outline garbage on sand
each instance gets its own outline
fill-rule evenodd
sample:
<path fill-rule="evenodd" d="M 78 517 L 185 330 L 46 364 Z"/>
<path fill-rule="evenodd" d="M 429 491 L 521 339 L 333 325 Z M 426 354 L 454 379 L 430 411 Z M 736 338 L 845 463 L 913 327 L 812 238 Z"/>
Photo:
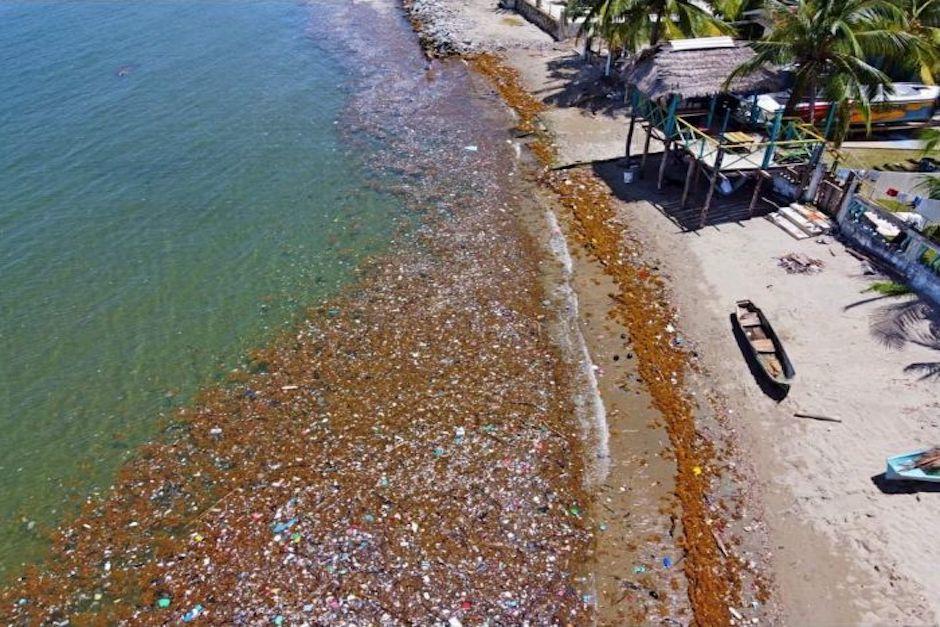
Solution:
<path fill-rule="evenodd" d="M 801 253 L 789 253 L 778 258 L 778 265 L 786 270 L 788 274 L 814 274 L 822 271 L 824 264 L 820 259 L 813 258 Z"/>

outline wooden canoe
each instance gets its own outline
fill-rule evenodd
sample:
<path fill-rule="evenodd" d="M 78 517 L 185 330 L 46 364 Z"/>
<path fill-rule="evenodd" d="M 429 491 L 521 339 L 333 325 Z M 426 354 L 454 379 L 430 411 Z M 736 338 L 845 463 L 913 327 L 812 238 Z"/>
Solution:
<path fill-rule="evenodd" d="M 770 383 L 784 390 L 789 388 L 795 376 L 795 370 L 782 344 L 773 328 L 761 310 L 749 300 L 742 300 L 737 302 L 737 307 L 734 320 L 745 339 L 753 359 Z"/>

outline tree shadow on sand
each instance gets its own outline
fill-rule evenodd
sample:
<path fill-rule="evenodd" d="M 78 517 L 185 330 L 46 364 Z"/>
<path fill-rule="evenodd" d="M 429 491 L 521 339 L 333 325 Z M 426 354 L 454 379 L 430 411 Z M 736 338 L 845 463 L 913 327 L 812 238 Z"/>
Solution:
<path fill-rule="evenodd" d="M 544 103 L 555 107 L 566 108 L 576 108 L 595 114 L 601 114 L 613 117 L 623 116 L 629 109 L 624 100 L 623 85 L 612 79 L 616 76 L 615 69 L 610 78 L 604 79 L 604 64 L 586 61 L 575 51 L 568 55 L 548 61 L 549 76 L 563 85 L 559 90 L 543 90 L 551 93 L 541 98 Z"/>
<path fill-rule="evenodd" d="M 919 296 L 909 296 L 900 298 L 894 297 L 878 297 L 869 299 L 847 306 L 846 310 L 864 303 L 890 298 L 891 301 L 877 307 L 872 313 L 870 323 L 870 332 L 875 339 L 887 349 L 900 350 L 909 344 L 924 347 L 938 352 L 938 361 L 920 362 L 911 363 L 903 369 L 905 373 L 919 374 L 920 380 L 935 379 L 940 380 L 940 312 Z"/>

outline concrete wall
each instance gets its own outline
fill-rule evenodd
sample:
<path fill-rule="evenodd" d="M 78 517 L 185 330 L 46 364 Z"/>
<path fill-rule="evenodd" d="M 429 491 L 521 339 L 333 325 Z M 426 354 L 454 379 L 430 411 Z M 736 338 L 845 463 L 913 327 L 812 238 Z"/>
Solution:
<path fill-rule="evenodd" d="M 940 246 L 924 237 L 888 212 L 858 196 L 854 196 L 843 206 L 837 217 L 840 235 L 848 244 L 873 256 L 886 264 L 901 276 L 910 287 L 940 308 Z M 868 210 L 901 229 L 901 234 L 892 242 L 887 242 L 863 216 Z M 925 257 L 932 257 L 932 262 L 925 261 Z"/>
<path fill-rule="evenodd" d="M 578 25 L 567 20 L 562 12 L 557 20 L 544 9 L 539 6 L 538 0 L 507 0 L 514 5 L 514 9 L 521 15 L 557 40 L 564 40 L 577 35 Z"/>

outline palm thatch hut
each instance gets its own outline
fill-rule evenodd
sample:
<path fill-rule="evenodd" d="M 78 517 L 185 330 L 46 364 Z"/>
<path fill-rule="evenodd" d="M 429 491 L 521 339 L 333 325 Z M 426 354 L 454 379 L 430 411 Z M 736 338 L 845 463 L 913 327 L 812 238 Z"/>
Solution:
<path fill-rule="evenodd" d="M 785 88 L 788 77 L 783 70 L 763 68 L 728 82 L 734 70 L 754 57 L 755 53 L 746 42 L 736 41 L 727 36 L 667 41 L 638 53 L 624 68 L 623 76 L 633 103 L 627 142 L 628 159 L 638 117 L 642 119 L 647 130 L 640 167 L 641 177 L 645 166 L 651 138 L 655 137 L 665 147 L 660 163 L 657 187 L 661 189 L 669 162 L 687 164 L 680 208 L 684 208 L 690 196 L 692 185 L 703 172 L 710 183 L 698 221 L 704 226 L 716 189 L 723 195 L 732 195 L 750 179 L 756 183 L 748 207 L 748 216 L 752 216 L 759 200 L 763 183 L 784 170 L 797 171 L 796 177 L 802 179 L 804 166 L 816 166 L 821 156 L 820 141 L 793 122 L 785 122 L 780 115 L 769 123 L 757 115 L 756 94 L 779 91 Z"/>
<path fill-rule="evenodd" d="M 725 83 L 732 72 L 755 55 L 754 51 L 744 42 L 733 40 L 729 37 L 708 37 L 702 38 L 669 41 L 644 50 L 637 54 L 625 68 L 623 74 L 626 84 L 644 94 L 647 98 L 656 101 L 676 95 L 684 99 L 708 97 L 727 92 L 739 94 L 763 93 L 781 90 L 784 86 L 785 78 L 782 72 L 763 68 L 749 75 L 735 79 L 728 87 Z"/>

